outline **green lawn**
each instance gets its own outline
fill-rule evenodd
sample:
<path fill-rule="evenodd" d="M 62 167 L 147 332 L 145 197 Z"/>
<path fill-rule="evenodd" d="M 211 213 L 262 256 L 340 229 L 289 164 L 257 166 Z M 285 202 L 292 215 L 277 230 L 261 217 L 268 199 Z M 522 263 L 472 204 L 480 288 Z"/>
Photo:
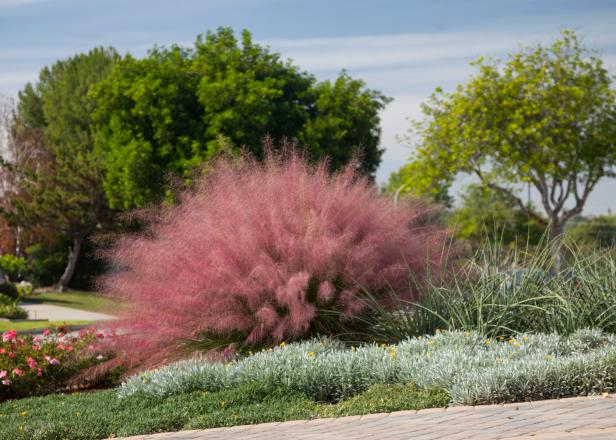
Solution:
<path fill-rule="evenodd" d="M 336 404 L 327 404 L 315 402 L 302 394 L 281 389 L 271 389 L 255 383 L 218 392 L 196 391 L 163 398 L 140 396 L 119 398 L 114 390 L 64 395 L 53 395 L 9 401 L 0 404 L 0 438 L 19 440 L 39 440 L 58 439 L 75 440 L 96 439 L 189 429 L 200 429 L 247 424 L 347 415 L 366 414 L 376 412 L 443 407 L 448 405 L 448 394 L 441 390 L 421 390 L 411 384 L 391 386 L 378 385 L 347 401 Z"/>
<path fill-rule="evenodd" d="M 73 291 L 60 293 L 46 293 L 26 298 L 25 301 L 29 303 L 44 304 L 54 305 L 78 309 L 87 311 L 114 314 L 123 306 L 118 302 L 93 292 Z"/>
<path fill-rule="evenodd" d="M 59 326 L 75 326 L 88 325 L 93 323 L 96 321 L 74 320 L 69 321 L 19 321 L 15 322 L 9 321 L 0 321 L 0 332 L 11 330 L 19 331 L 34 330 L 38 329 L 42 330 Z"/>

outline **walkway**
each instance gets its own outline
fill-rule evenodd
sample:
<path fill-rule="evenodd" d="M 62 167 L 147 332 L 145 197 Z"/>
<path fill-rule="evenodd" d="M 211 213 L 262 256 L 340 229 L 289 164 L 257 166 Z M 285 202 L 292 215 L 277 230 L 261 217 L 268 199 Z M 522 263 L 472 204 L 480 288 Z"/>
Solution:
<path fill-rule="evenodd" d="M 37 319 L 45 319 L 51 321 L 69 321 L 74 320 L 89 321 L 110 320 L 117 319 L 113 316 L 101 313 L 85 311 L 71 308 L 45 304 L 35 304 L 21 303 L 20 307 L 24 309 L 28 312 L 28 319 L 36 320 Z"/>
<path fill-rule="evenodd" d="M 330 419 L 306 420 L 195 431 L 186 431 L 130 437 L 131 440 L 229 440 L 233 439 L 258 440 L 320 439 L 329 440 L 365 439 L 410 440 L 429 440 L 433 439 L 456 440 L 468 439 L 487 440 L 497 439 L 506 440 L 601 440 L 616 439 L 616 394 L 605 397 L 584 397 L 542 401 L 530 403 L 468 407 L 454 407 L 446 409 L 430 409 L 418 411 L 407 411 Z"/>

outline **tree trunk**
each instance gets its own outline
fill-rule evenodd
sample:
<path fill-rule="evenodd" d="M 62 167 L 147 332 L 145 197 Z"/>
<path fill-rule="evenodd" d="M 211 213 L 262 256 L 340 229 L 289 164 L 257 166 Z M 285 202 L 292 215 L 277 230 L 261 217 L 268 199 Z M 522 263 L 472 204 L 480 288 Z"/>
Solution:
<path fill-rule="evenodd" d="M 550 241 L 550 245 L 552 250 L 552 254 L 554 258 L 554 271 L 559 272 L 561 268 L 562 262 L 562 243 L 563 223 L 557 218 L 552 218 L 548 225 L 548 237 Z"/>
<path fill-rule="evenodd" d="M 85 234 L 80 234 L 74 238 L 73 245 L 69 250 L 68 262 L 65 269 L 63 274 L 57 284 L 56 287 L 59 292 L 65 291 L 74 274 L 75 268 L 80 255 L 82 245 L 85 239 Z"/>

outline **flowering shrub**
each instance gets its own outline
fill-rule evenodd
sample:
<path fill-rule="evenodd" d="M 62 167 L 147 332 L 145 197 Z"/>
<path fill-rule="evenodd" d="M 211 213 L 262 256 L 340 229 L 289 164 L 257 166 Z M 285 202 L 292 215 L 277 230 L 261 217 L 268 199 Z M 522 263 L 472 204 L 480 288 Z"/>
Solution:
<path fill-rule="evenodd" d="M 425 279 L 428 266 L 436 267 L 445 237 L 441 230 L 424 224 L 426 208 L 409 204 L 394 207 L 390 200 L 378 196 L 376 188 L 366 179 L 356 175 L 354 163 L 335 175 L 330 174 L 325 163 L 313 166 L 295 153 L 283 156 L 270 153 L 263 163 L 247 158 L 241 161 L 219 160 L 193 191 L 184 193 L 179 205 L 163 212 L 144 234 L 122 239 L 110 255 L 113 265 L 124 269 L 110 274 L 101 282 L 104 291 L 121 295 L 134 305 L 117 325 L 131 334 L 120 339 L 129 353 L 141 352 L 150 364 L 180 356 L 186 342 L 200 341 L 203 347 L 220 336 L 223 341 L 253 346 L 295 339 L 316 333 L 326 333 L 340 322 L 350 322 L 368 311 L 367 302 L 362 296 L 363 289 L 384 303 L 390 302 L 392 289 L 400 299 L 415 299 L 421 294 L 417 287 Z M 417 283 L 409 282 L 409 271 Z"/>
<path fill-rule="evenodd" d="M 68 336 L 61 333 L 56 334 L 46 330 L 42 336 L 20 336 L 12 330 L 3 333 L 0 345 L 0 401 L 10 398 L 17 398 L 54 391 L 63 386 L 64 382 L 81 367 L 85 366 L 79 352 L 85 351 L 97 335 L 92 332 L 85 332 L 78 336 Z"/>

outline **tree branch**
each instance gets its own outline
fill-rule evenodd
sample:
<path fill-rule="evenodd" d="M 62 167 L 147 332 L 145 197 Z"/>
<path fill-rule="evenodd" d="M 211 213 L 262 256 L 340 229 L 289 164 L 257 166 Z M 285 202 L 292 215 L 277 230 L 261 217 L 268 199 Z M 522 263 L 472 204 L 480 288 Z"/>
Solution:
<path fill-rule="evenodd" d="M 594 188 L 596 184 L 600 179 L 604 173 L 600 172 L 594 177 L 589 176 L 584 187 L 584 190 L 580 198 L 577 188 L 577 182 L 574 188 L 575 189 L 576 205 L 572 209 L 563 211 L 562 221 L 563 223 L 572 217 L 581 213 L 588 198 L 588 197 Z"/>
<path fill-rule="evenodd" d="M 524 204 L 523 200 L 514 194 L 511 190 L 488 181 L 483 175 L 480 169 L 476 168 L 474 170 L 475 174 L 479 177 L 483 184 L 489 188 L 499 192 L 509 198 L 513 202 L 518 205 L 523 212 L 538 223 L 545 226 L 546 222 L 545 219 L 535 212 L 529 207 Z"/>

